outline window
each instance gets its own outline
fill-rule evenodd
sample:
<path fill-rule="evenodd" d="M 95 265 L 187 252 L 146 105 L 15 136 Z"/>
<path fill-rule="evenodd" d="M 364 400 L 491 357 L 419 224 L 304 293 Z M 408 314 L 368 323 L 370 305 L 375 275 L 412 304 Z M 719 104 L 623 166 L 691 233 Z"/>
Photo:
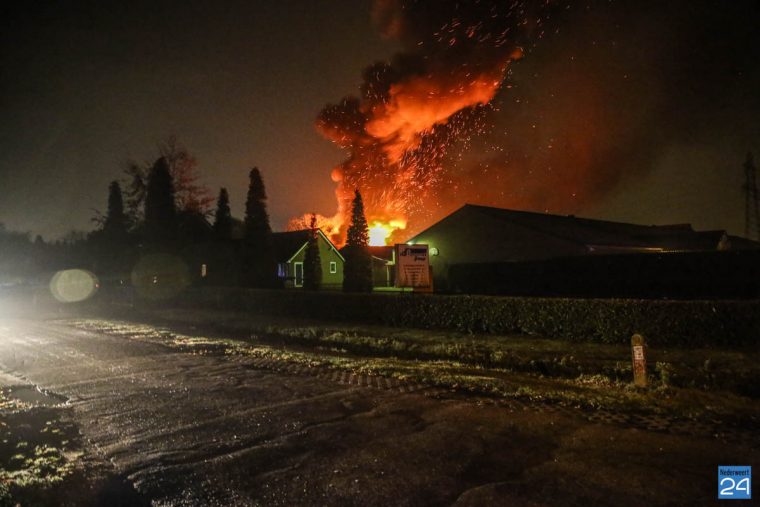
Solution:
<path fill-rule="evenodd" d="M 329 267 L 331 275 L 337 273 L 337 262 L 333 261 L 331 261 Z"/>
<path fill-rule="evenodd" d="M 303 262 L 294 262 L 294 287 L 302 287 L 303 285 L 304 273 L 303 266 Z"/>
<path fill-rule="evenodd" d="M 287 273 L 288 271 L 287 267 L 287 263 L 279 263 L 278 266 L 278 278 L 279 278 L 283 279 L 287 277 Z"/>

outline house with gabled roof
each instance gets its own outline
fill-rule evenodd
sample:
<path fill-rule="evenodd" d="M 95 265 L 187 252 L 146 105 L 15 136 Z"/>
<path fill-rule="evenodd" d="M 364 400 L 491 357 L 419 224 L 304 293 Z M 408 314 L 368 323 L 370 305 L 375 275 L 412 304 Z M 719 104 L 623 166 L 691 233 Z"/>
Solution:
<path fill-rule="evenodd" d="M 272 234 L 272 239 L 277 265 L 277 275 L 286 288 L 303 288 L 304 274 L 304 261 L 311 230 L 305 229 L 296 231 L 278 232 Z M 317 240 L 319 248 L 322 271 L 322 277 L 321 288 L 341 290 L 343 281 L 343 269 L 345 260 L 339 250 L 321 230 L 317 229 Z"/>

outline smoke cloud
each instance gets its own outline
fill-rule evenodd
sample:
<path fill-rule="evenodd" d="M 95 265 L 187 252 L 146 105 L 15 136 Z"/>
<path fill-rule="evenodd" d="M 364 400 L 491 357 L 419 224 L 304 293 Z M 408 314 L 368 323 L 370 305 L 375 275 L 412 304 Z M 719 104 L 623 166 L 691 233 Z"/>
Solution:
<path fill-rule="evenodd" d="M 372 14 L 379 31 L 402 42 L 404 50 L 389 62 L 377 62 L 364 70 L 360 95 L 326 106 L 317 117 L 317 131 L 347 151 L 349 157 L 332 171 L 339 208 L 335 217 L 321 217 L 319 225 L 341 244 L 353 191 L 357 188 L 363 193 L 369 224 L 395 222 L 393 239 L 402 240 L 467 202 L 555 213 L 576 213 L 595 208 L 620 184 L 643 175 L 677 145 L 719 143 L 721 138 L 739 138 L 734 131 L 750 132 L 748 116 L 738 109 L 726 114 L 732 105 L 759 101 L 752 91 L 758 75 L 756 60 L 758 43 L 746 48 L 758 7 L 750 2 L 696 4 L 689 2 L 656 3 L 594 2 L 588 3 L 419 0 L 376 0 Z"/>
<path fill-rule="evenodd" d="M 523 2 L 508 3 L 492 0 L 465 2 L 445 0 L 377 0 L 373 7 L 373 18 L 379 30 L 386 36 L 398 39 L 405 49 L 390 62 L 378 62 L 364 70 L 360 97 L 347 97 L 338 103 L 326 106 L 319 114 L 316 125 L 322 135 L 348 151 L 348 160 L 333 169 L 332 178 L 337 184 L 338 211 L 335 217 L 320 219 L 320 224 L 340 243 L 347 225 L 345 221 L 354 189 L 359 189 L 363 194 L 369 222 L 395 223 L 394 228 L 401 228 L 410 219 L 428 215 L 431 196 L 445 179 L 445 160 L 452 150 L 484 130 L 490 103 L 505 81 L 510 64 L 522 57 L 525 41 L 542 26 L 544 9 L 536 8 L 530 12 Z"/>

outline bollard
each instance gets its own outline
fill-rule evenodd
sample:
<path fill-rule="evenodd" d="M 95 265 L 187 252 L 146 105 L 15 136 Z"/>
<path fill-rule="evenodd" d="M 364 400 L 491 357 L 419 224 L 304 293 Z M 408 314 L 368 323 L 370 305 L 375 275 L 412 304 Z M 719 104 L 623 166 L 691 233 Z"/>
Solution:
<path fill-rule="evenodd" d="M 634 385 L 638 387 L 647 387 L 646 361 L 646 345 L 644 337 L 639 334 L 634 334 L 631 339 Z"/>

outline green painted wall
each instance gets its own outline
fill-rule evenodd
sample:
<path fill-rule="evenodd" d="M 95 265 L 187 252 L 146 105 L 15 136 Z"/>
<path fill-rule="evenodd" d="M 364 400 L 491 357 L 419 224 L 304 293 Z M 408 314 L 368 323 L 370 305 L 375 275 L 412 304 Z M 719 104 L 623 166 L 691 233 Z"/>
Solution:
<path fill-rule="evenodd" d="M 409 240 L 411 243 L 426 244 L 431 248 L 438 248 L 438 254 L 430 257 L 436 291 L 448 289 L 448 275 L 450 265 L 462 263 L 507 262 L 542 259 L 585 254 L 586 250 L 582 245 L 527 228 L 521 225 L 498 220 L 473 208 L 462 208 Z M 498 235 L 492 232 L 499 231 Z"/>
<path fill-rule="evenodd" d="M 322 271 L 322 288 L 327 289 L 341 289 L 343 281 L 343 260 L 331 244 L 324 240 L 323 236 L 318 236 L 318 241 Z M 287 288 L 293 288 L 295 276 L 295 263 L 299 262 L 304 263 L 306 248 L 303 248 L 298 254 L 288 265 L 288 279 L 285 284 Z M 330 262 L 336 262 L 337 273 L 330 273 Z"/>

